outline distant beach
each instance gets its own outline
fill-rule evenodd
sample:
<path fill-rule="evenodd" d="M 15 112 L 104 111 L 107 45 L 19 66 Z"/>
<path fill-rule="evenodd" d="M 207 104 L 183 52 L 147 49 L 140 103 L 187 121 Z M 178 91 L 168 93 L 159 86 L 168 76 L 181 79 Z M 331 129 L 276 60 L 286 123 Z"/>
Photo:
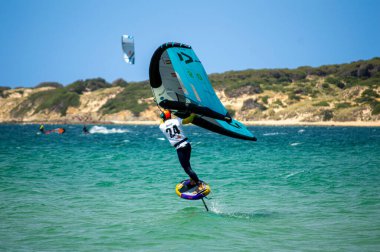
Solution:
<path fill-rule="evenodd" d="M 256 125 L 277 126 L 303 126 L 301 125 L 310 126 L 344 126 L 365 127 L 380 127 L 380 121 L 354 121 L 340 122 L 332 121 L 310 122 L 302 122 L 294 120 L 283 120 L 281 121 L 270 120 L 266 121 L 251 121 L 241 122 L 247 125 L 252 125 L 252 126 Z"/>
<path fill-rule="evenodd" d="M 338 122 L 332 121 L 310 122 L 302 122 L 295 120 L 267 120 L 265 121 L 240 121 L 244 124 L 248 126 L 253 126 L 257 125 L 264 126 L 317 126 L 341 126 L 364 127 L 380 127 L 380 121 L 365 121 L 367 122 L 360 121 L 356 121 Z M 156 125 L 160 124 L 160 121 L 113 121 L 109 123 L 115 124 L 136 125 Z"/>
<path fill-rule="evenodd" d="M 294 120 L 266 120 L 264 121 L 240 121 L 244 124 L 248 126 L 256 126 L 254 125 L 263 126 L 336 126 L 359 127 L 380 127 L 380 121 L 351 121 L 343 122 L 331 121 L 309 122 L 305 122 Z M 152 120 L 146 121 L 134 120 L 129 121 L 93 121 L 89 122 L 67 121 L 61 121 L 43 122 L 39 121 L 23 122 L 0 122 L 0 124 L 53 124 L 77 124 L 81 125 L 86 124 L 104 124 L 127 125 L 159 125 L 161 121 L 157 120 L 153 121 Z"/>

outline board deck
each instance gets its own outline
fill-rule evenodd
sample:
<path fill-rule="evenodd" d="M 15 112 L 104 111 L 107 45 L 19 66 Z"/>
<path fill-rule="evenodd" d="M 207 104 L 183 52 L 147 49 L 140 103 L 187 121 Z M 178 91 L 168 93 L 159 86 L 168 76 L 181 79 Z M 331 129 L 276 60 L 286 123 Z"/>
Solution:
<path fill-rule="evenodd" d="M 183 181 L 176 185 L 176 194 L 180 197 L 184 199 L 193 200 L 198 200 L 203 198 L 209 194 L 211 190 L 209 185 L 205 182 L 201 180 L 202 185 L 200 188 L 197 184 L 197 186 L 191 186 L 190 183 L 190 179 Z"/>

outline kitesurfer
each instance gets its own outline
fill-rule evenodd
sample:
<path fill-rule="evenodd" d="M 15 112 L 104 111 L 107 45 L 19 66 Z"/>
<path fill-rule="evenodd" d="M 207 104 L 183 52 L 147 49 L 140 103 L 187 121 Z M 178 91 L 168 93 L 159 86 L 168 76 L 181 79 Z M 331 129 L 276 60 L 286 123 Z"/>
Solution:
<path fill-rule="evenodd" d="M 44 130 L 44 126 L 45 125 L 41 124 L 39 130 L 41 133 L 44 133 L 45 129 Z"/>
<path fill-rule="evenodd" d="M 88 134 L 89 132 L 86 126 L 87 125 L 84 125 L 82 131 L 84 134 Z"/>
<path fill-rule="evenodd" d="M 172 118 L 170 110 L 164 110 L 160 115 L 162 122 L 159 127 L 170 143 L 174 147 L 175 147 L 177 152 L 180 163 L 184 170 L 189 176 L 191 180 L 191 185 L 193 186 L 197 185 L 201 188 L 202 184 L 199 179 L 196 173 L 192 169 L 190 163 L 191 150 L 191 146 L 188 139 L 185 135 L 183 130 L 182 125 L 191 123 L 196 116 L 195 114 L 192 114 L 188 117 L 184 119 L 178 118 Z"/>

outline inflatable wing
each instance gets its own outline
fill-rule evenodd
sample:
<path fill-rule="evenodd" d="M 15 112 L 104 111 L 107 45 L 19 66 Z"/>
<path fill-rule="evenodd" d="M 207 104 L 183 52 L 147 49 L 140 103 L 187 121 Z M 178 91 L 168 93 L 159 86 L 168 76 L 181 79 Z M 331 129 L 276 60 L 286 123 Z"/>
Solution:
<path fill-rule="evenodd" d="M 122 35 L 122 46 L 124 57 L 125 62 L 129 63 L 130 64 L 134 64 L 135 62 L 135 53 L 134 44 L 134 40 L 133 36 L 127 35 Z"/>
<path fill-rule="evenodd" d="M 156 50 L 151 59 L 149 72 L 150 82 L 154 97 L 158 105 L 166 109 L 171 109 L 178 116 L 182 118 L 187 117 L 191 112 L 200 115 L 194 119 L 193 124 L 215 132 L 221 134 L 228 136 L 246 140 L 256 140 L 252 133 L 241 123 L 236 120 L 232 119 L 228 112 L 219 99 L 216 94 L 201 63 L 190 46 L 178 43 L 165 43 Z"/>

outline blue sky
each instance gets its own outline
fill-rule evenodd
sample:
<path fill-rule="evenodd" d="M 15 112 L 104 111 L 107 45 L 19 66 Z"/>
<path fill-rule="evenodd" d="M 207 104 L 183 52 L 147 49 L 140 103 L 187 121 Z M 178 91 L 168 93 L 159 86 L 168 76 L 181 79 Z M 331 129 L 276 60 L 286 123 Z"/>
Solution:
<path fill-rule="evenodd" d="M 374 0 L 245 0 L 195 0 L 191 1 L 151 0 L 106 0 L 0 0 L 0 86 L 21 87 L 32 87 L 46 81 L 56 81 L 65 85 L 80 79 L 101 77 L 110 82 L 120 77 L 128 81 L 138 81 L 147 80 L 150 59 L 155 49 L 163 43 L 174 41 L 191 45 L 203 64 L 208 73 L 219 73 L 231 70 L 237 70 L 271 68 L 294 68 L 307 65 L 312 66 L 345 63 L 380 56 L 380 1 Z M 122 34 L 134 35 L 136 44 L 136 65 L 128 65 L 123 61 L 120 41 Z"/>

